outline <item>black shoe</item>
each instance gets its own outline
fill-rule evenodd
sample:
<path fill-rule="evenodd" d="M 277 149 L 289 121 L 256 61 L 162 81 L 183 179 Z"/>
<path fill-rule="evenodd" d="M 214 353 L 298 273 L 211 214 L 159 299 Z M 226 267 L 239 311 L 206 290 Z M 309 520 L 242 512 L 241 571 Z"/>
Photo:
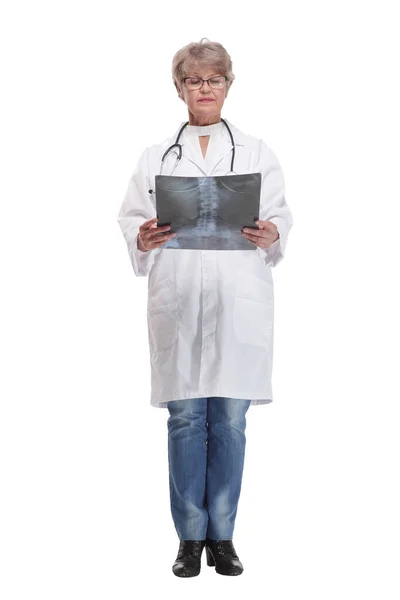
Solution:
<path fill-rule="evenodd" d="M 201 556 L 205 544 L 205 540 L 200 541 L 194 540 L 181 540 L 177 557 L 172 568 L 174 574 L 179 577 L 191 577 L 199 575 L 201 567 Z"/>
<path fill-rule="evenodd" d="M 232 540 L 212 540 L 207 537 L 205 542 L 207 562 L 207 566 L 215 566 L 216 572 L 222 575 L 239 575 L 244 571 L 243 566 L 237 554 L 233 545 Z"/>

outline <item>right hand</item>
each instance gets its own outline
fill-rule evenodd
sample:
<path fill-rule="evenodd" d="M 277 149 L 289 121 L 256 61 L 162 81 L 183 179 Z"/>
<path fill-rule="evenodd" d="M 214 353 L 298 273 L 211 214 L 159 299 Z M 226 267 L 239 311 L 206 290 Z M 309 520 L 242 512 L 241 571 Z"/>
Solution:
<path fill-rule="evenodd" d="M 163 235 L 159 235 L 159 232 L 166 232 L 170 229 L 170 225 L 161 226 L 159 227 L 156 225 L 157 217 L 155 217 L 143 223 L 139 228 L 139 233 L 143 246 L 145 250 L 151 250 L 157 248 L 161 246 L 171 239 L 177 235 L 174 233 L 166 233 Z"/>

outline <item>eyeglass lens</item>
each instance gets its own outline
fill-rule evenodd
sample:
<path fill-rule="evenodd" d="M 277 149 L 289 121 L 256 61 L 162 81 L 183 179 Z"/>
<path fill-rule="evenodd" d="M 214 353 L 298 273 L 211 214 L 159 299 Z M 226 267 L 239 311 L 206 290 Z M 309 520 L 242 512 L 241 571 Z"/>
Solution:
<path fill-rule="evenodd" d="M 189 77 L 184 80 L 186 84 L 189 89 L 197 89 L 201 88 L 203 84 L 203 80 L 199 78 Z M 208 82 L 211 88 L 216 89 L 220 89 L 224 87 L 225 83 L 225 77 L 216 77 L 214 78 L 209 78 Z"/>

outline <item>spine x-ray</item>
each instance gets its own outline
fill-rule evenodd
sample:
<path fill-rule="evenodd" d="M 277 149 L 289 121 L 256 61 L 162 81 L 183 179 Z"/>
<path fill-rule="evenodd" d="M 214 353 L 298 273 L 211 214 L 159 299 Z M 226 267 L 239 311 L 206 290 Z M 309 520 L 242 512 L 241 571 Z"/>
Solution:
<path fill-rule="evenodd" d="M 218 176 L 190 177 L 159 175 L 155 176 L 158 226 L 171 225 L 170 233 L 175 232 L 177 236 L 164 244 L 162 248 L 226 250 L 256 250 L 256 246 L 241 235 L 242 227 L 258 228 L 254 221 L 259 219 L 261 180 L 261 173 Z"/>

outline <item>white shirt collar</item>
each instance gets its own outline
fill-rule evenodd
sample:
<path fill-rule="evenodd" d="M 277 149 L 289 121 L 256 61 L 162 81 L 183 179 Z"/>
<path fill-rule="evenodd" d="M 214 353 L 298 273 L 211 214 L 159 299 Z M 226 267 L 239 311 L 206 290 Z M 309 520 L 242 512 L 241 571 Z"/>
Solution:
<path fill-rule="evenodd" d="M 191 125 L 187 125 L 184 130 L 188 136 L 204 136 L 220 134 L 222 132 L 222 128 L 225 128 L 224 124 L 223 125 L 222 121 L 209 125 L 199 126 Z"/>

